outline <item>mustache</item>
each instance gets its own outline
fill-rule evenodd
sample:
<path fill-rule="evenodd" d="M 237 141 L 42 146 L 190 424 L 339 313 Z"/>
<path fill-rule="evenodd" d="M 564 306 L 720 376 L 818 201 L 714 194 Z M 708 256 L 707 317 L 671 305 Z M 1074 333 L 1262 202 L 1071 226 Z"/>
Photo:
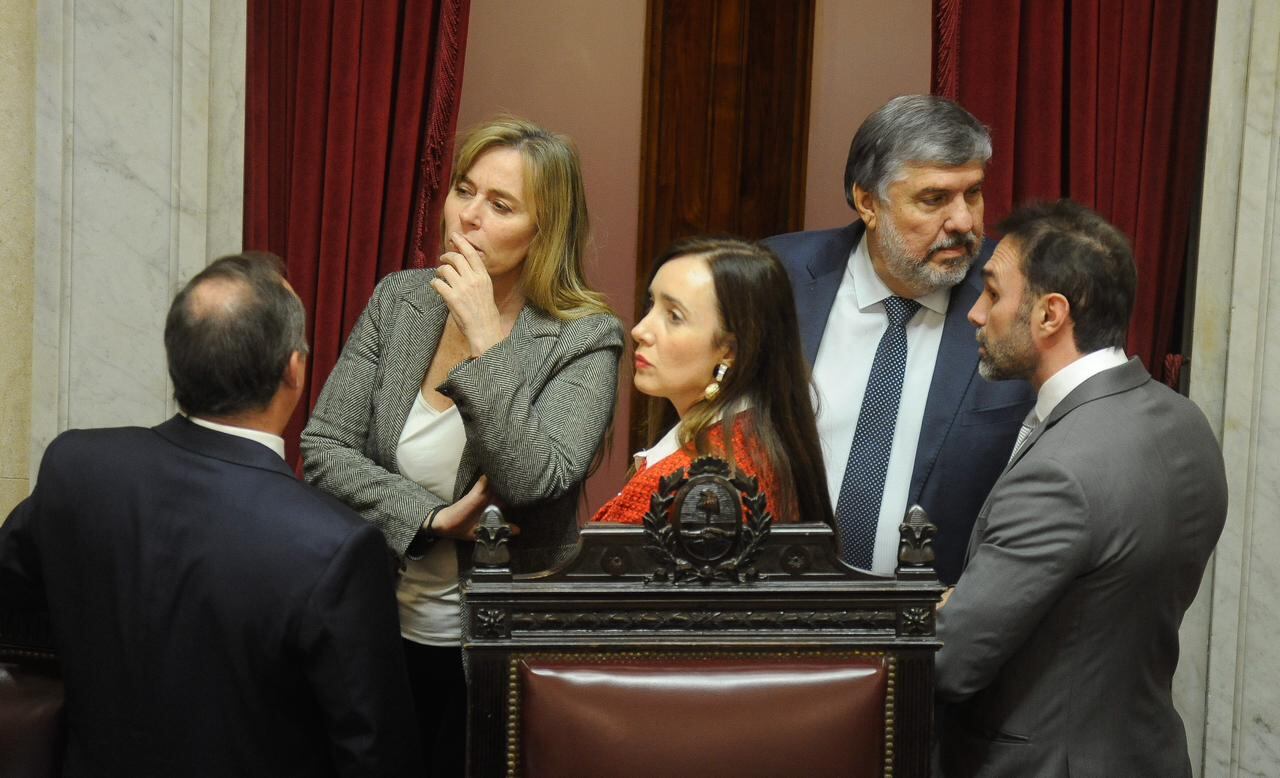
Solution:
<path fill-rule="evenodd" d="M 978 236 L 973 230 L 961 235 L 950 235 L 938 241 L 931 246 L 928 253 L 931 255 L 940 251 L 959 248 L 964 248 L 968 254 L 973 255 L 976 251 L 978 243 Z"/>

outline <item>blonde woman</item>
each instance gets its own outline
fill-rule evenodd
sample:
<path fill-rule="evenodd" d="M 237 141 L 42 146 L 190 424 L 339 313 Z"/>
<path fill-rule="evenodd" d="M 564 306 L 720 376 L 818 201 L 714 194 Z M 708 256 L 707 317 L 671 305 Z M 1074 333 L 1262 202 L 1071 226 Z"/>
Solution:
<path fill-rule="evenodd" d="M 465 693 L 459 645 L 458 566 L 467 560 L 480 509 L 493 500 L 504 505 L 520 533 L 510 542 L 513 569 L 527 571 L 549 568 L 570 552 L 576 539 L 576 500 L 612 414 L 623 338 L 621 325 L 601 296 L 586 286 L 582 263 L 589 222 L 578 157 L 570 141 L 522 119 L 498 118 L 472 130 L 461 139 L 443 215 L 444 252 L 436 269 L 401 271 L 382 280 L 354 329 L 301 437 L 306 479 L 351 506 L 383 531 L 390 549 L 404 561 L 397 588 L 402 630 L 423 739 L 433 775 L 461 775 L 465 740 Z"/>

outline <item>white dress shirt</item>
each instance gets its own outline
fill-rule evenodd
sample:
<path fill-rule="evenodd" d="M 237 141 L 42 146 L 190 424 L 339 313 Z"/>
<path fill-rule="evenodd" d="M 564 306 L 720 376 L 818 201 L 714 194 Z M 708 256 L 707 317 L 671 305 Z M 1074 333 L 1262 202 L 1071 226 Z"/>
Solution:
<path fill-rule="evenodd" d="M 893 294 L 875 272 L 863 238 L 851 253 L 827 321 L 812 375 L 818 395 L 818 430 L 823 452 L 832 506 L 836 505 L 876 350 L 889 322 L 882 302 Z M 922 421 L 949 303 L 950 289 L 945 288 L 916 299 L 921 308 L 906 325 L 908 357 L 879 518 L 872 564 L 873 573 L 891 575 L 897 566 L 899 528 L 905 514 Z"/>
<path fill-rule="evenodd" d="M 1107 348 L 1086 354 L 1058 371 L 1043 384 L 1038 392 L 1035 408 L 1035 412 L 1038 422 L 1043 422 L 1063 399 L 1086 380 L 1104 371 L 1125 364 L 1128 360 L 1124 351 L 1117 348 Z"/>
<path fill-rule="evenodd" d="M 265 446 L 278 455 L 281 459 L 285 459 L 285 442 L 282 437 L 263 431 L 221 424 L 193 416 L 186 417 L 194 424 L 205 428 L 251 440 Z"/>

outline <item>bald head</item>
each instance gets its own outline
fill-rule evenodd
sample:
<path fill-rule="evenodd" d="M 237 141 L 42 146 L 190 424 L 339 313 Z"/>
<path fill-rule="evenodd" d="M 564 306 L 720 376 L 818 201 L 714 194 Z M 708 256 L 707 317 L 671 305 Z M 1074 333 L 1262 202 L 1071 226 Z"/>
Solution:
<path fill-rule="evenodd" d="M 189 415 L 216 418 L 264 409 L 276 394 L 293 352 L 306 353 L 305 313 L 300 302 L 284 280 L 282 263 L 274 255 L 253 253 L 219 258 L 194 277 L 175 297 L 166 320 L 165 344 L 169 370 L 178 404 Z"/>

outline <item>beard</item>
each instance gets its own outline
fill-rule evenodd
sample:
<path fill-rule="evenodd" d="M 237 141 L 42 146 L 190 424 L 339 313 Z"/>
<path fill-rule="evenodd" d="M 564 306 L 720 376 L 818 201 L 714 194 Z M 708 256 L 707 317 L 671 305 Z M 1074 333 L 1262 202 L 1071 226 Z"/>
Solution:
<path fill-rule="evenodd" d="M 881 218 L 881 225 L 877 231 L 887 271 L 895 278 L 915 291 L 919 297 L 939 289 L 953 287 L 961 283 L 976 258 L 980 237 L 972 230 L 962 235 L 951 235 L 940 240 L 930 247 L 923 258 L 913 257 L 887 211 Z M 946 261 L 942 266 L 935 266 L 930 260 L 938 251 L 963 247 L 965 253 Z"/>
<path fill-rule="evenodd" d="M 981 348 L 978 368 L 981 376 L 988 381 L 995 381 L 1031 378 L 1037 366 L 1038 357 L 1030 332 L 1030 320 L 1031 306 L 1025 299 L 1017 313 L 1017 317 L 1004 338 L 998 340 L 987 337 L 986 328 L 978 329 L 975 336 Z"/>

